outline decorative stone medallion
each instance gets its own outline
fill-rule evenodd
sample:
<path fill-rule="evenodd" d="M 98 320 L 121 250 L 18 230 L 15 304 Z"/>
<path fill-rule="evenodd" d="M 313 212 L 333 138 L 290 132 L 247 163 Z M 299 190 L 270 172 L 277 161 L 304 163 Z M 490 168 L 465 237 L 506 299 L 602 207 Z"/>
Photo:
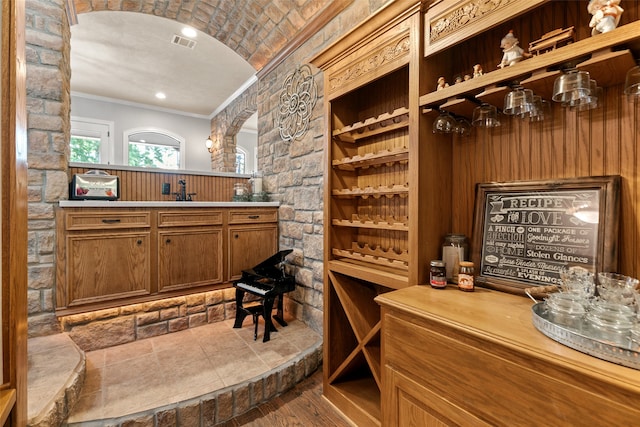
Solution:
<path fill-rule="evenodd" d="M 310 69 L 309 65 L 303 65 L 291 74 L 287 76 L 283 83 L 283 87 L 279 97 L 280 101 L 278 112 L 277 122 L 281 137 L 285 141 L 291 141 L 302 138 L 307 132 L 312 112 L 317 100 L 317 87 Z"/>

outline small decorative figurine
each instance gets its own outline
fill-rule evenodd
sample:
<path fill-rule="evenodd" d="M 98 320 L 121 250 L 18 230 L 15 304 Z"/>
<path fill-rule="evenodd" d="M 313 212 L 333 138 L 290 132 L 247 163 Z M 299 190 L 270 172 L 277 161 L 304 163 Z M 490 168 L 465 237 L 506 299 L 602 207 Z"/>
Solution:
<path fill-rule="evenodd" d="M 444 77 L 439 77 L 437 81 L 437 89 L 435 90 L 439 90 L 444 89 L 444 88 L 449 86 L 448 82 L 447 84 Z"/>
<path fill-rule="evenodd" d="M 463 80 L 464 78 L 464 81 L 470 80 L 473 77 L 469 74 L 465 74 Z"/>
<path fill-rule="evenodd" d="M 588 12 L 593 16 L 588 26 L 593 29 L 591 35 L 595 35 L 611 31 L 616 28 L 619 23 L 623 10 L 619 5 L 621 0 L 589 0 L 587 7 Z"/>
<path fill-rule="evenodd" d="M 458 75 L 455 77 L 454 84 L 462 83 L 461 82 L 463 81 L 462 76 Z"/>
<path fill-rule="evenodd" d="M 502 68 L 513 65 L 523 59 L 525 54 L 523 49 L 518 46 L 519 41 L 514 35 L 512 29 L 501 41 L 500 47 L 503 49 L 503 56 L 502 60 L 500 64 L 498 64 L 498 68 Z"/>
<path fill-rule="evenodd" d="M 481 64 L 475 64 L 473 67 L 473 78 L 478 77 L 483 75 L 483 70 Z"/>

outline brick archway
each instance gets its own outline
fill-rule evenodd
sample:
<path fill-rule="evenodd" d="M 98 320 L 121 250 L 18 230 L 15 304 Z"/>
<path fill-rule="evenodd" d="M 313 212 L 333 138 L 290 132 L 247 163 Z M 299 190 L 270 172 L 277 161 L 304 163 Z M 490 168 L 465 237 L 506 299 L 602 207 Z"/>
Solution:
<path fill-rule="evenodd" d="M 300 0 L 293 2 L 242 0 L 229 1 L 217 0 L 175 0 L 171 2 L 160 0 L 73 0 L 77 14 L 104 11 L 123 11 L 144 13 L 175 20 L 193 27 L 215 38 L 236 52 L 258 71 L 275 58 L 288 43 L 315 17 L 330 4 L 332 0 Z"/>
<path fill-rule="evenodd" d="M 258 83 L 253 83 L 241 96 L 237 98 L 222 112 L 213 118 L 211 125 L 212 133 L 212 137 L 219 142 L 219 145 L 214 151 L 212 155 L 212 170 L 228 172 L 235 172 L 236 152 L 236 136 L 247 119 L 257 111 L 257 101 Z"/>

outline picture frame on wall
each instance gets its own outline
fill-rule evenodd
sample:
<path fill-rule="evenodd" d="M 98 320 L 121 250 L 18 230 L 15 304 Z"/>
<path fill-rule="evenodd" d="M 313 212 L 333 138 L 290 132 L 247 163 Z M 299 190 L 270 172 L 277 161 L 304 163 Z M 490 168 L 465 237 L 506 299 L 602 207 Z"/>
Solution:
<path fill-rule="evenodd" d="M 545 180 L 481 183 L 476 185 L 472 248 L 472 258 L 476 267 L 476 283 L 481 286 L 512 293 L 523 294 L 525 289 L 536 286 L 557 285 L 561 283 L 560 270 L 579 265 L 594 273 L 617 270 L 620 191 L 621 176 L 606 176 Z"/>

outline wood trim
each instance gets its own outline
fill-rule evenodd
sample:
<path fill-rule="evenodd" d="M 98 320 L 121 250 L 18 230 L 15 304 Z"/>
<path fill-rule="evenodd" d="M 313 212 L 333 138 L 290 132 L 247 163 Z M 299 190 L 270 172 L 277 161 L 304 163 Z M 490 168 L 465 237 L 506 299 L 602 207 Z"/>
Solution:
<path fill-rule="evenodd" d="M 258 80 L 268 74 L 284 61 L 287 57 L 314 35 L 318 33 L 323 27 L 353 2 L 353 0 L 335 0 L 330 3 L 322 12 L 307 25 L 298 31 L 295 37 L 280 50 L 257 74 Z"/>
<path fill-rule="evenodd" d="M 20 0 L 4 0 L 2 4 L 2 103 L 1 107 L 2 117 L 0 147 L 1 159 L 1 192 L 2 268 L 2 328 L 3 350 L 3 378 L 9 389 L 15 389 L 15 404 L 10 412 L 8 423 L 13 426 L 25 426 L 27 421 L 27 238 L 27 137 L 25 24 L 25 2 Z"/>
<path fill-rule="evenodd" d="M 371 40 L 384 33 L 406 19 L 420 9 L 422 2 L 415 0 L 397 0 L 389 3 L 346 34 L 309 60 L 311 63 L 325 71 L 341 59 L 347 57 L 354 52 L 357 52 L 369 43 Z"/>
<path fill-rule="evenodd" d="M 0 425 L 4 425 L 8 418 L 16 402 L 16 396 L 17 394 L 15 389 L 9 389 L 0 391 Z"/>

